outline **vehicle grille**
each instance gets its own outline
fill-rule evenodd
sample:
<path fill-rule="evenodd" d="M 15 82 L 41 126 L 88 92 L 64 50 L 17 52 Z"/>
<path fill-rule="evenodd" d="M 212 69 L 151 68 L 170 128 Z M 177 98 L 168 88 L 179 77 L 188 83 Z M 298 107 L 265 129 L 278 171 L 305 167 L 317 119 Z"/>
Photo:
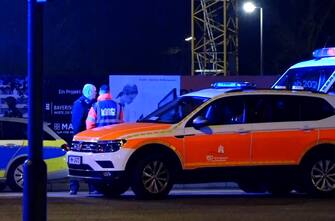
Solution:
<path fill-rule="evenodd" d="M 114 152 L 119 150 L 122 144 L 123 143 L 117 142 L 112 142 L 114 141 L 100 143 L 94 142 L 86 142 L 74 141 L 72 144 L 70 149 L 73 151 L 80 152 L 86 152 L 99 153 Z"/>
<path fill-rule="evenodd" d="M 98 144 L 95 142 L 73 142 L 70 148 L 72 151 L 83 152 L 91 152 L 95 153 L 102 152 L 99 148 Z"/>

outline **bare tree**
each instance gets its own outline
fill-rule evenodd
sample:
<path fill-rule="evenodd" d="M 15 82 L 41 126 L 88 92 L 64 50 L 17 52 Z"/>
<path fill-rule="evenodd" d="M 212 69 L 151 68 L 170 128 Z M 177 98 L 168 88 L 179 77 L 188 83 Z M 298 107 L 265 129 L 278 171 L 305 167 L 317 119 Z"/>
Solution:
<path fill-rule="evenodd" d="M 268 67 L 278 72 L 282 72 L 287 66 L 304 59 L 310 58 L 312 51 L 316 48 L 323 47 L 331 37 L 335 35 L 334 31 L 328 32 L 331 35 L 327 35 L 327 29 L 334 29 L 333 25 L 331 21 L 335 18 L 335 0 L 286 0 L 284 4 L 282 0 L 272 2 L 271 9 L 269 7 L 268 14 L 271 10 L 270 21 L 270 31 L 269 35 L 273 35 L 273 42 L 267 42 L 276 45 L 277 51 L 273 57 L 268 57 L 268 63 L 272 65 L 272 67 Z"/>

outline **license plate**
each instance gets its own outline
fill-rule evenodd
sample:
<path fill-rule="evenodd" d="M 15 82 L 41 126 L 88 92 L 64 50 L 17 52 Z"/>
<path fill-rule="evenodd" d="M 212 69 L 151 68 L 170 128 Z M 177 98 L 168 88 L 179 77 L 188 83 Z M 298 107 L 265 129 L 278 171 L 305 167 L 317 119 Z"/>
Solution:
<path fill-rule="evenodd" d="M 69 164 L 80 165 L 82 160 L 83 159 L 79 156 L 68 156 L 68 162 Z"/>

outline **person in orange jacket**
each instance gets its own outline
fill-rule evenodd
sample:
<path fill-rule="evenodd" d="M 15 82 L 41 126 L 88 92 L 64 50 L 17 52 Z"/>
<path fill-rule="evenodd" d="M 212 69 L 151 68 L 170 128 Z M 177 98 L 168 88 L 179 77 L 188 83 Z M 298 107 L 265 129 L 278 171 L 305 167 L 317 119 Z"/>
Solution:
<path fill-rule="evenodd" d="M 94 103 L 89 112 L 86 121 L 86 129 L 92 129 L 92 128 L 105 126 L 113 124 L 122 123 L 123 121 L 123 113 L 121 105 L 113 100 L 108 87 L 107 85 L 102 85 L 100 88 L 99 92 L 99 96 L 96 103 Z"/>

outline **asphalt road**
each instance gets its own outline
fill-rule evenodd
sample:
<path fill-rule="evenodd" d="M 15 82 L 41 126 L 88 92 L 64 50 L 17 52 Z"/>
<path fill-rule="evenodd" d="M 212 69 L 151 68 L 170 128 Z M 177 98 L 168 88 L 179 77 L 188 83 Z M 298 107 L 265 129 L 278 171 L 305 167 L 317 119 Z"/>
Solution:
<path fill-rule="evenodd" d="M 90 196 L 85 192 L 81 192 L 75 196 L 71 196 L 66 192 L 54 192 L 48 193 L 48 220 L 81 221 L 85 220 L 112 221 L 125 221 L 129 220 L 144 221 L 160 221 L 175 220 L 195 221 L 236 220 L 251 221 L 255 220 L 274 221 L 284 221 L 289 220 L 298 221 L 300 220 L 307 221 L 311 220 L 320 221 L 324 220 L 335 221 L 335 198 L 324 199 L 320 198 L 310 198 L 303 195 L 292 194 L 288 197 L 280 198 L 265 194 L 245 194 L 241 191 L 237 190 L 200 190 L 174 190 L 166 200 L 146 201 L 136 200 L 130 191 L 124 195 L 117 199 L 108 199 L 101 196 Z M 0 221 L 13 220 L 22 220 L 22 210 L 21 206 L 22 194 L 16 193 L 0 193 Z"/>

